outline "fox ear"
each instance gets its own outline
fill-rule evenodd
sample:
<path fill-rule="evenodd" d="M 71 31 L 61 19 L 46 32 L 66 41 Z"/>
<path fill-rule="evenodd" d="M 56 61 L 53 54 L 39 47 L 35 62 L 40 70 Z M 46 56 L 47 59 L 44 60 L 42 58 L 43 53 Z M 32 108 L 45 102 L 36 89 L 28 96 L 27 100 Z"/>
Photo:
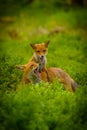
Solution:
<path fill-rule="evenodd" d="M 35 49 L 35 44 L 32 44 L 31 42 L 30 46 L 34 49 Z"/>
<path fill-rule="evenodd" d="M 45 42 L 45 45 L 47 48 L 50 42 L 49 40 Z"/>
<path fill-rule="evenodd" d="M 27 67 L 24 65 L 16 65 L 15 67 L 20 70 L 23 70 Z"/>

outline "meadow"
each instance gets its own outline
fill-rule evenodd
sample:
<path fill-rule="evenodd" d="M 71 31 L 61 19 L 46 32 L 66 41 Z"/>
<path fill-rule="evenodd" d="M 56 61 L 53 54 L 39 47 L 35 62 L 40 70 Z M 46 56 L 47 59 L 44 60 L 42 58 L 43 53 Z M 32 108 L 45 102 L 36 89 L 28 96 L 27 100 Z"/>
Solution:
<path fill-rule="evenodd" d="M 87 13 L 87 9 L 82 7 L 66 7 L 68 6 L 63 7 L 45 6 L 38 6 L 34 5 L 25 6 L 13 5 L 3 11 L 2 16 L 0 16 L 0 130 L 68 130 L 66 129 L 75 130 L 86 130 L 87 126 Z M 66 91 L 61 88 L 64 86 L 57 81 L 53 81 L 55 82 L 50 84 L 46 83 L 41 82 L 40 84 L 32 85 L 29 84 L 25 85 L 21 85 L 20 82 L 23 72 L 21 72 L 15 68 L 15 65 L 20 64 L 24 64 L 28 62 L 33 53 L 33 51 L 29 44 L 32 43 L 40 43 L 48 40 L 50 40 L 50 42 L 47 57 L 47 67 L 58 67 L 63 69 L 70 74 L 73 79 L 78 83 L 80 87 L 76 91 L 75 93 L 72 93 L 67 90 Z"/>

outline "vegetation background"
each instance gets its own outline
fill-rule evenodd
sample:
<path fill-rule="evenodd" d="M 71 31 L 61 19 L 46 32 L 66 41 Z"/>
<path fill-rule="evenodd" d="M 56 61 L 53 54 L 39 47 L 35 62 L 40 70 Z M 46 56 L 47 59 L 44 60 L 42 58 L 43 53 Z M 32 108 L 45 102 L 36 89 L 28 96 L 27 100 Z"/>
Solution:
<path fill-rule="evenodd" d="M 87 1 L 85 0 L 24 0 L 19 1 L 17 0 L 0 0 L 0 130 L 65 130 L 69 129 L 72 130 L 86 130 L 87 126 Z M 73 79 L 75 79 L 80 86 L 80 88 L 73 94 L 67 91 L 62 90 L 62 85 L 58 81 L 54 81 L 54 83 L 50 84 L 46 83 L 42 83 L 34 85 L 21 85 L 20 82 L 22 76 L 22 72 L 16 70 L 15 65 L 20 64 L 24 64 L 28 62 L 33 52 L 33 51 L 29 45 L 31 43 L 38 43 L 42 42 L 50 40 L 49 51 L 47 57 L 48 61 L 47 66 L 50 67 L 59 67 L 63 69 L 70 74 Z"/>

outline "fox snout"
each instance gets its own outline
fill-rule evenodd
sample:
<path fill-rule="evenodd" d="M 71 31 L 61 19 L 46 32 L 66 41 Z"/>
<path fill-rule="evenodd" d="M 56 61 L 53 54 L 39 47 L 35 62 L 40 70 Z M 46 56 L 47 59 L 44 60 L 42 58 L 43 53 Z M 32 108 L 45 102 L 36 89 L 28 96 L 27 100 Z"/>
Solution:
<path fill-rule="evenodd" d="M 42 55 L 41 58 L 44 58 L 44 55 Z"/>
<path fill-rule="evenodd" d="M 43 60 L 44 60 L 46 56 L 44 54 L 40 55 L 36 54 L 36 57 L 38 57 L 38 59 L 42 61 Z"/>
<path fill-rule="evenodd" d="M 42 59 L 46 56 L 43 55 L 41 55 L 40 58 Z"/>
<path fill-rule="evenodd" d="M 43 55 L 42 54 L 39 58 L 40 62 L 43 63 L 45 62 L 45 56 Z"/>

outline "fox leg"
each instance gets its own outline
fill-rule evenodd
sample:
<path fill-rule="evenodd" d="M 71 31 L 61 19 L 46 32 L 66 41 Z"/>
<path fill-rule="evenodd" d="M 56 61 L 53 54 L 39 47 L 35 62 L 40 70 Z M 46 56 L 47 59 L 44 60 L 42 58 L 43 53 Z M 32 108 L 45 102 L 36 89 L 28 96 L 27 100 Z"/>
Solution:
<path fill-rule="evenodd" d="M 68 89 L 70 92 L 74 92 L 70 81 L 68 82 L 67 82 L 63 79 L 62 78 L 61 83 L 63 83 L 64 87 L 64 90 Z"/>
<path fill-rule="evenodd" d="M 72 86 L 67 85 L 68 89 L 70 92 L 74 92 Z"/>

